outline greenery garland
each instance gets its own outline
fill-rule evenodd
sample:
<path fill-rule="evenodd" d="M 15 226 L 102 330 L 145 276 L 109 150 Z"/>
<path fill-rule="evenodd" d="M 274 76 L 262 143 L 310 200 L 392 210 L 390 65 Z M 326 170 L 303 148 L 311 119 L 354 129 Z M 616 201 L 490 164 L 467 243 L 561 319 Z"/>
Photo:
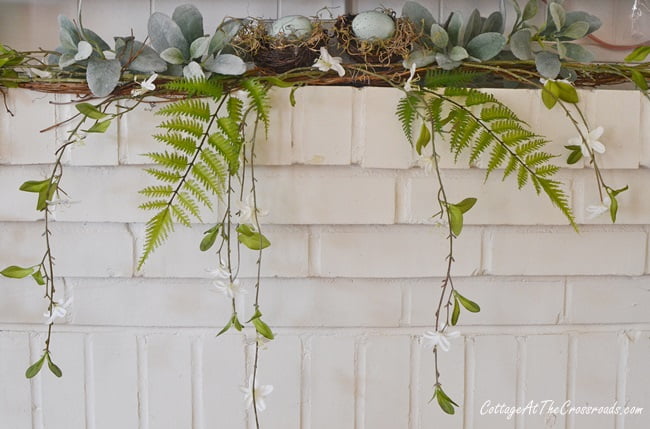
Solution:
<path fill-rule="evenodd" d="M 506 105 L 477 87 L 499 84 L 538 88 L 546 108 L 561 108 L 580 136 L 566 146 L 568 165 L 586 156 L 593 168 L 602 204 L 590 208 L 594 215 L 607 211 L 615 223 L 618 209 L 617 195 L 629 188 L 609 186 L 598 166 L 598 154 L 605 150 L 598 140 L 601 130 L 592 127 L 577 105 L 579 100 L 576 85 L 592 86 L 630 81 L 648 97 L 649 63 L 642 63 L 650 52 L 650 47 L 640 47 L 626 58 L 626 64 L 593 64 L 590 52 L 575 42 L 598 29 L 600 20 L 584 12 L 566 12 L 559 0 L 548 2 L 546 22 L 539 26 L 531 24 L 538 12 L 537 0 L 530 0 L 523 8 L 513 0 L 516 19 L 510 34 L 504 34 L 503 17 L 498 11 L 485 18 L 475 10 L 466 23 L 459 13 L 452 13 L 444 23 L 437 23 L 427 9 L 415 2 L 406 2 L 399 23 L 400 49 L 411 53 L 391 63 L 397 49 L 388 39 L 356 37 L 353 15 L 337 22 L 340 51 L 354 46 L 353 58 L 361 50 L 381 59 L 381 64 L 345 62 L 329 53 L 323 23 L 282 18 L 268 31 L 259 20 L 231 19 L 223 22 L 212 35 L 204 35 L 202 14 L 192 5 L 180 5 L 171 16 L 153 13 L 148 24 L 150 46 L 131 37 L 116 37 L 113 49 L 97 34 L 83 26 L 80 13 L 77 23 L 59 16 L 61 46 L 55 51 L 18 52 L 0 44 L 0 92 L 5 99 L 5 88 L 23 87 L 43 91 L 87 94 L 75 106 L 78 113 L 60 124 L 76 121 L 65 143 L 57 149 L 51 173 L 46 180 L 26 181 L 19 190 L 37 194 L 36 209 L 44 214 L 45 252 L 41 261 L 30 267 L 9 266 L 0 273 L 11 278 L 31 277 L 46 290 L 48 331 L 42 356 L 25 371 L 27 379 L 37 375 L 46 362 L 53 375 L 63 376 L 49 352 L 55 319 L 65 316 L 70 301 L 57 300 L 50 226 L 56 207 L 70 200 L 64 189 L 62 157 L 66 150 L 92 133 L 105 133 L 113 121 L 135 109 L 140 103 L 163 99 L 170 103 L 158 110 L 161 132 L 152 137 L 163 145 L 160 151 L 145 154 L 155 166 L 145 169 L 158 183 L 140 191 L 148 200 L 139 207 L 154 214 L 148 222 L 138 269 L 173 231 L 175 223 L 189 226 L 193 220 L 201 222 L 201 208 L 213 209 L 216 200 L 226 204 L 222 219 L 206 231 L 199 247 L 201 251 L 213 250 L 218 267 L 213 271 L 215 287 L 230 299 L 232 312 L 217 335 L 251 326 L 257 337 L 250 382 L 242 389 L 260 428 L 258 413 L 265 407 L 264 398 L 273 388 L 258 385 L 257 369 L 261 346 L 275 336 L 263 317 L 259 296 L 263 250 L 272 244 L 263 234 L 259 218 L 265 212 L 257 206 L 255 166 L 255 140 L 260 129 L 269 130 L 269 90 L 274 87 L 291 88 L 291 103 L 296 89 L 304 85 L 373 85 L 394 87 L 404 93 L 395 110 L 409 144 L 413 146 L 425 168 L 434 173 L 438 181 L 436 222 L 448 229 L 447 267 L 430 331 L 423 334 L 421 342 L 433 348 L 435 371 L 433 396 L 443 411 L 453 415 L 458 404 L 443 391 L 437 353 L 448 350 L 450 340 L 459 334 L 448 329 L 458 323 L 462 309 L 476 314 L 481 308 L 453 286 L 454 243 L 462 233 L 464 216 L 477 202 L 476 197 L 456 198 L 447 193 L 439 162 L 439 138 L 445 136 L 456 161 L 461 154 L 468 154 L 470 163 L 484 162 L 487 176 L 503 168 L 503 177 L 516 176 L 519 189 L 529 185 L 539 194 L 544 193 L 577 230 L 577 226 L 561 183 L 554 178 L 560 167 L 552 163 L 554 156 L 545 150 L 548 140 L 534 132 Z M 238 298 L 243 292 L 238 281 L 241 246 L 258 253 L 253 316 L 245 321 L 239 317 Z M 287 68 L 287 51 L 294 62 L 297 51 L 305 50 L 310 63 Z M 245 61 L 254 56 L 264 46 L 264 69 L 247 67 Z M 368 11 L 395 20 L 393 11 Z M 134 100 L 132 107 L 125 107 L 124 100 Z"/>

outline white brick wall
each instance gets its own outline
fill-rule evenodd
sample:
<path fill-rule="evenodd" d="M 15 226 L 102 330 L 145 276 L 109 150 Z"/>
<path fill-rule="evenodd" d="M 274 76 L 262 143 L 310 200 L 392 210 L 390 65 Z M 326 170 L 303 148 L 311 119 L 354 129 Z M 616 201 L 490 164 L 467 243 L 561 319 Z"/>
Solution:
<path fill-rule="evenodd" d="M 264 257 L 262 299 L 265 317 L 279 336 L 262 354 L 260 380 L 276 385 L 262 419 L 265 428 L 430 429 L 581 428 L 640 429 L 650 426 L 650 293 L 649 227 L 650 103 L 632 91 L 581 91 L 589 118 L 606 129 L 603 171 L 614 186 L 629 184 L 632 190 L 620 197 L 619 225 L 611 226 L 605 217 L 586 222 L 583 211 L 597 200 L 591 169 L 578 166 L 560 171 L 582 230 L 577 235 L 548 202 L 495 177 L 483 185 L 484 170 L 442 160 L 449 191 L 458 199 L 476 195 L 480 202 L 469 214 L 457 250 L 456 287 L 483 306 L 479 315 L 462 314 L 460 330 L 463 334 L 440 359 L 444 389 L 465 409 L 450 418 L 429 402 L 434 377 L 431 352 L 420 347 L 416 337 L 430 327 L 446 253 L 443 230 L 427 225 L 433 206 L 434 181 L 417 168 L 393 114 L 398 93 L 386 88 L 301 88 L 296 94 L 298 105 L 292 110 L 285 90 L 276 91 L 269 141 L 258 140 L 260 204 L 271 210 L 264 229 L 273 244 Z M 163 429 L 252 428 L 253 418 L 244 408 L 238 387 L 247 380 L 246 362 L 252 359 L 251 332 L 214 337 L 229 315 L 228 303 L 212 289 L 206 270 L 215 266 L 214 256 L 197 251 L 205 225 L 177 229 L 165 247 L 156 252 L 142 272 L 134 272 L 147 214 L 137 211 L 138 191 L 149 179 L 141 173 L 142 153 L 157 147 L 149 137 L 157 122 L 150 109 L 143 108 L 122 119 L 108 134 L 74 150 L 66 160 L 65 188 L 78 203 L 60 211 L 54 229 L 60 291 L 75 300 L 67 319 L 56 326 L 52 353 L 66 374 L 60 380 L 45 372 L 30 382 L 23 375 L 27 363 L 39 355 L 44 337 L 42 290 L 29 281 L 0 280 L 0 427 L 11 429 L 102 429 L 114 428 Z M 25 91 L 10 91 L 9 104 L 17 116 L 0 115 L 0 266 L 31 263 L 41 254 L 41 227 L 32 196 L 16 190 L 24 180 L 43 177 L 62 132 L 38 133 L 70 108 L 48 104 L 52 97 Z M 518 416 L 513 419 L 481 415 L 480 408 L 485 400 L 516 405 L 543 400 L 609 406 L 614 402 L 647 408 L 642 416 Z M 32 25 L 43 19 L 50 23 L 61 9 L 72 16 L 76 1 L 0 2 L 11 13 L 0 16 L 0 36 L 23 26 L 29 30 L 14 46 L 33 47 L 52 27 Z M 562 115 L 545 111 L 535 91 L 494 90 L 495 95 L 511 104 L 536 130 L 551 137 L 558 154 L 573 132 L 562 124 Z M 84 1 L 89 23 L 103 32 L 119 27 L 125 34 L 153 10 L 171 11 L 175 1 L 128 1 L 131 15 L 112 14 L 108 2 Z M 217 22 L 225 10 L 232 14 L 278 15 L 318 9 L 316 2 L 238 2 L 235 9 L 207 1 L 195 3 Z M 255 256 L 245 253 L 242 270 L 245 288 L 252 291 Z M 446 13 L 450 2 L 430 2 Z M 365 10 L 372 3 L 360 0 L 352 6 Z M 120 11 L 128 2 L 110 2 Z M 241 304 L 250 304 L 250 292 Z"/>

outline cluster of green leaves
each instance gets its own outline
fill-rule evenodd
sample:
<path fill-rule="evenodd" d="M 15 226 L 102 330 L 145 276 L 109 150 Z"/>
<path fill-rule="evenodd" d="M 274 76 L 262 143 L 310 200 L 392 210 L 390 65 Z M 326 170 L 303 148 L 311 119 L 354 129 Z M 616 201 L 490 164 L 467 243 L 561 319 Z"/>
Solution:
<path fill-rule="evenodd" d="M 451 325 L 454 326 L 457 324 L 460 314 L 461 306 L 470 312 L 475 313 L 480 312 L 480 306 L 475 302 L 461 295 L 458 291 L 454 289 L 452 293 L 453 298 L 454 302 L 451 319 Z"/>
<path fill-rule="evenodd" d="M 469 162 L 473 164 L 483 157 L 487 157 L 486 178 L 498 168 L 503 168 L 503 179 L 516 173 L 518 188 L 522 188 L 530 182 L 538 194 L 543 191 L 549 198 L 564 214 L 573 226 L 574 220 L 567 198 L 558 181 L 551 178 L 560 168 L 550 163 L 554 156 L 543 150 L 548 140 L 530 131 L 526 123 L 519 118 L 510 108 L 491 95 L 476 89 L 456 86 L 443 88 L 438 88 L 436 76 L 430 76 L 421 91 L 409 92 L 398 104 L 397 115 L 408 139 L 413 144 L 412 126 L 418 118 L 424 118 L 426 123 L 431 125 L 431 131 L 424 125 L 416 144 L 416 150 L 420 153 L 430 140 L 432 133 L 447 135 L 451 151 L 457 160 L 461 153 L 469 152 Z"/>
<path fill-rule="evenodd" d="M 14 265 L 8 267 L 1 271 L 0 270 L 0 275 L 9 278 L 19 279 L 31 276 L 37 284 L 41 286 L 45 285 L 44 275 L 41 264 L 29 267 L 22 267 Z"/>
<path fill-rule="evenodd" d="M 0 44 L 0 86 L 8 88 L 17 87 L 17 83 L 13 79 L 18 78 L 18 73 L 12 68 L 19 65 L 24 61 L 24 55 L 12 49 L 6 47 Z"/>
<path fill-rule="evenodd" d="M 642 91 L 648 98 L 648 88 L 649 90 L 648 80 L 643 73 L 631 67 L 630 72 L 630 78 L 634 83 L 640 91 Z M 639 46 L 625 58 L 625 62 L 644 62 L 650 53 L 650 46 Z"/>
<path fill-rule="evenodd" d="M 208 79 L 178 80 L 165 85 L 168 90 L 185 93 L 188 97 L 173 103 L 159 110 L 157 114 L 167 118 L 158 126 L 165 131 L 153 137 L 165 146 L 167 150 L 145 154 L 156 166 L 144 170 L 161 183 L 144 188 L 139 192 L 150 199 L 139 207 L 157 212 L 146 224 L 145 243 L 139 262 L 140 268 L 153 251 L 162 244 L 174 227 L 174 221 L 189 227 L 193 219 L 201 221 L 200 206 L 213 210 L 212 197 L 223 198 L 227 190 L 228 177 L 237 175 L 241 166 L 241 156 L 245 141 L 243 133 L 246 117 L 243 101 L 224 90 L 220 80 L 215 77 Z M 266 88 L 255 78 L 241 80 L 241 87 L 250 99 L 251 107 L 261 121 L 268 126 L 270 105 Z M 220 225 L 208 231 L 201 245 L 203 251 L 209 249 L 216 239 Z M 240 231 L 240 235 L 255 241 L 253 231 Z M 260 237 L 257 241 L 257 246 L 267 247 L 269 241 Z M 226 112 L 222 115 L 221 110 L 225 104 Z M 210 102 L 217 106 L 212 110 Z"/>
<path fill-rule="evenodd" d="M 40 359 L 33 364 L 26 370 L 25 375 L 28 379 L 35 377 L 39 373 L 43 366 L 46 361 L 48 366 L 48 367 L 53 374 L 57 377 L 62 377 L 62 372 L 60 368 L 52 361 L 51 356 L 49 351 L 46 351 L 41 357 Z"/>

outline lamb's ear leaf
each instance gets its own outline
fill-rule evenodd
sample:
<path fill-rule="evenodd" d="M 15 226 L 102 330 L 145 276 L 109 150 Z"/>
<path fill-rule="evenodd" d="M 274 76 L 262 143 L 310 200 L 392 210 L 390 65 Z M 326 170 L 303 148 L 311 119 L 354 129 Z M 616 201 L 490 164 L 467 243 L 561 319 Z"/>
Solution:
<path fill-rule="evenodd" d="M 88 64 L 86 76 L 90 90 L 96 97 L 106 97 L 113 91 L 119 82 L 121 74 L 121 65 L 119 60 L 117 59 L 106 60 L 98 58 L 91 58 Z"/>
<path fill-rule="evenodd" d="M 402 16 L 407 18 L 414 23 L 418 32 L 425 32 L 425 29 L 429 29 L 436 21 L 430 11 L 419 3 L 415 1 L 407 1 L 402 8 Z"/>
<path fill-rule="evenodd" d="M 180 50 L 185 58 L 189 57 L 189 44 L 178 24 L 166 15 L 159 12 L 156 12 L 150 16 L 148 23 L 148 32 L 153 48 L 158 52 L 163 52 L 166 48 L 174 47 Z"/>
<path fill-rule="evenodd" d="M 204 36 L 203 19 L 202 15 L 198 9 L 193 4 L 185 4 L 177 7 L 172 14 L 172 19 L 180 28 L 186 41 L 190 43 L 198 38 Z"/>

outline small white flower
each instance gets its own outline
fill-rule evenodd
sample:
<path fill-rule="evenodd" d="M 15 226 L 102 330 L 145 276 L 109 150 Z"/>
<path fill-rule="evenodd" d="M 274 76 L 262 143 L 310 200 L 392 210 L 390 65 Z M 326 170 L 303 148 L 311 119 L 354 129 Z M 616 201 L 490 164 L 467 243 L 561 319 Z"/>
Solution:
<path fill-rule="evenodd" d="M 246 224 L 252 226 L 254 230 L 256 228 L 257 218 L 265 216 L 268 214 L 268 210 L 264 210 L 260 208 L 255 209 L 255 205 L 254 196 L 251 192 L 246 199 L 246 202 L 236 201 L 235 203 L 238 213 L 236 221 L 240 224 Z"/>
<path fill-rule="evenodd" d="M 57 220 L 57 208 L 60 207 L 69 208 L 73 204 L 79 203 L 79 201 L 75 201 L 67 198 L 52 200 L 46 200 L 47 208 L 49 215 L 52 220 Z"/>
<path fill-rule="evenodd" d="M 448 333 L 444 332 L 445 327 L 444 326 L 440 332 L 432 331 L 428 331 L 424 333 L 422 337 L 422 341 L 424 346 L 434 348 L 438 346 L 445 352 L 449 351 L 450 347 L 450 340 L 459 337 L 460 333 L 457 331 L 450 332 Z"/>
<path fill-rule="evenodd" d="M 611 203 L 611 199 L 607 196 L 605 196 L 601 204 L 592 205 L 586 206 L 587 219 L 592 220 L 610 210 Z"/>
<path fill-rule="evenodd" d="M 33 74 L 40 78 L 50 78 L 52 75 L 49 71 L 36 68 L 28 68 L 27 71 L 31 78 L 31 74 Z"/>
<path fill-rule="evenodd" d="M 325 72 L 331 70 L 336 71 L 340 77 L 345 76 L 345 70 L 341 64 L 342 58 L 340 57 L 332 57 L 329 53 L 326 47 L 320 47 L 320 56 L 314 63 L 313 67 L 317 68 L 321 71 Z"/>
<path fill-rule="evenodd" d="M 430 174 L 434 171 L 435 165 L 435 161 L 433 157 L 431 156 L 420 156 L 417 160 L 417 165 L 422 168 L 423 168 L 425 172 L 428 176 Z"/>
<path fill-rule="evenodd" d="M 77 48 L 77 52 L 74 57 L 75 62 L 76 61 L 82 61 L 88 58 L 89 58 L 92 53 L 93 49 L 92 50 L 92 45 L 86 41 L 83 40 L 78 43 Z"/>
<path fill-rule="evenodd" d="M 67 301 L 59 300 L 54 301 L 52 307 L 51 311 L 46 311 L 42 316 L 47 317 L 46 324 L 48 325 L 53 323 L 58 318 L 64 318 L 68 311 L 69 306 L 72 304 L 73 298 L 71 297 L 66 300 Z"/>
<path fill-rule="evenodd" d="M 145 80 L 139 83 L 135 77 L 134 81 L 140 85 L 140 88 L 133 89 L 130 94 L 133 96 L 140 96 L 148 92 L 152 91 L 156 89 L 156 87 L 154 83 L 159 74 L 153 73 L 150 77 Z"/>
<path fill-rule="evenodd" d="M 219 279 L 228 279 L 231 277 L 231 273 L 228 269 L 226 265 L 223 261 L 220 261 L 219 265 L 216 269 L 212 270 L 209 271 L 209 274 L 213 277 Z"/>
<path fill-rule="evenodd" d="M 194 61 L 193 61 L 183 68 L 183 74 L 186 79 L 203 79 L 206 77 L 201 65 Z"/>
<path fill-rule="evenodd" d="M 604 129 L 601 125 L 590 132 L 582 123 L 579 126 L 581 136 L 574 137 L 568 140 L 569 144 L 572 145 L 580 146 L 583 156 L 587 157 L 591 156 L 588 149 L 589 146 L 594 152 L 601 154 L 605 153 L 606 149 L 603 143 L 598 140 L 604 134 Z"/>
<path fill-rule="evenodd" d="M 238 297 L 247 293 L 240 284 L 239 280 L 235 279 L 231 281 L 229 279 L 225 280 L 217 280 L 213 281 L 213 284 L 216 289 L 225 296 L 230 299 L 234 299 Z"/>
<path fill-rule="evenodd" d="M 258 385 L 257 380 L 255 380 L 255 385 L 253 389 L 253 378 L 251 375 L 247 386 L 240 386 L 240 389 L 243 394 L 247 409 L 253 406 L 253 390 L 258 411 L 263 411 L 266 409 L 266 405 L 265 398 L 273 392 L 274 388 L 272 385 Z"/>
<path fill-rule="evenodd" d="M 417 89 L 418 85 L 415 85 L 415 86 L 411 84 L 416 72 L 417 64 L 413 63 L 410 68 L 410 75 L 406 82 L 404 86 L 405 91 L 413 91 Z"/>

